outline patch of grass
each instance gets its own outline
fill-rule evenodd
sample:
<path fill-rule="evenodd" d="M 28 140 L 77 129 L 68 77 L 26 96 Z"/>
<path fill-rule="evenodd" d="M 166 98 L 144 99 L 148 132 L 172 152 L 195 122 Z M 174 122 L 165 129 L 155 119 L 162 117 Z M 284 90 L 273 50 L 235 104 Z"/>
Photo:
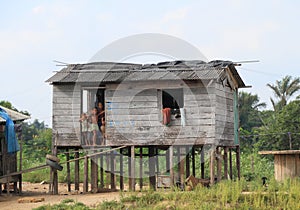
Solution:
<path fill-rule="evenodd" d="M 125 209 L 125 204 L 124 206 L 123 202 L 119 202 L 114 200 L 115 201 L 105 201 L 100 204 L 97 206 L 97 210 L 117 210 L 121 209 L 119 210 Z"/>

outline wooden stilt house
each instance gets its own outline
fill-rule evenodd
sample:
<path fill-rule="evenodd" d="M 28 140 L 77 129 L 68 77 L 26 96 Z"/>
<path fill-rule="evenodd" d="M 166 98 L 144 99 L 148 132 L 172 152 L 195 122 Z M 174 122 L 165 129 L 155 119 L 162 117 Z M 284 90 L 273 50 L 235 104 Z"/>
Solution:
<path fill-rule="evenodd" d="M 21 170 L 22 165 L 21 164 L 21 160 L 22 156 L 21 153 L 22 151 L 20 149 L 20 155 L 17 155 L 17 151 L 13 152 L 9 152 L 8 145 L 9 141 L 6 137 L 5 133 L 6 127 L 6 120 L 1 117 L 0 118 L 0 195 L 2 192 L 2 190 L 6 190 L 8 193 L 10 189 L 9 187 L 10 183 L 14 184 L 13 188 L 15 193 L 16 191 L 17 193 L 17 184 L 19 181 L 19 189 L 21 193 L 22 187 L 22 176 L 21 174 L 15 175 L 9 175 L 12 173 L 17 172 L 17 170 Z M 0 108 L 6 112 L 10 118 L 15 124 L 15 129 L 17 134 L 21 131 L 21 127 L 20 123 L 25 120 L 31 118 L 28 116 L 20 113 L 1 106 L 0 107 Z M 5 184 L 5 188 L 2 188 L 2 184 Z M 21 158 L 19 160 L 19 162 L 17 158 Z M 17 164 L 19 163 L 20 165 Z"/>
<path fill-rule="evenodd" d="M 55 148 L 62 149 L 75 149 L 87 147 L 82 126 L 79 121 L 81 113 L 88 113 L 100 102 L 104 105 L 105 115 L 103 125 L 105 125 L 105 131 L 93 147 L 114 147 L 127 146 L 116 153 L 114 152 L 104 156 L 109 159 L 119 158 L 120 165 L 117 170 L 113 164 L 106 166 L 112 177 L 117 173 L 120 177 L 120 189 L 124 188 L 123 177 L 129 175 L 129 188 L 134 189 L 134 179 L 140 177 L 140 187 L 143 187 L 142 178 L 146 173 L 149 177 L 150 186 L 157 187 L 157 177 L 163 173 L 168 175 L 171 184 L 178 182 L 183 186 L 185 178 L 191 175 L 197 176 L 195 163 L 195 159 L 198 154 L 200 160 L 201 178 L 208 178 L 212 183 L 217 179 L 232 177 L 232 160 L 231 151 L 237 151 L 237 161 L 236 165 L 239 169 L 238 114 L 237 96 L 239 88 L 246 87 L 236 69 L 236 64 L 230 61 L 216 61 L 206 62 L 196 60 L 192 61 L 173 61 L 154 64 L 139 64 L 104 62 L 68 65 L 46 81 L 53 85 L 53 131 L 55 138 L 53 142 Z M 210 174 L 205 175 L 204 150 L 207 146 L 208 149 Z M 122 155 L 128 156 L 128 175 L 124 174 Z M 136 158 L 141 160 L 148 157 L 148 166 L 134 162 Z M 111 188 L 116 188 L 114 178 L 110 179 Z M 159 165 L 161 157 L 165 160 L 164 166 Z M 98 176 L 91 175 L 97 179 L 93 181 L 97 188 Z M 136 163 L 140 167 L 139 171 L 135 170 Z M 177 163 L 177 171 L 172 170 Z M 101 161 L 96 163 L 102 167 Z"/>

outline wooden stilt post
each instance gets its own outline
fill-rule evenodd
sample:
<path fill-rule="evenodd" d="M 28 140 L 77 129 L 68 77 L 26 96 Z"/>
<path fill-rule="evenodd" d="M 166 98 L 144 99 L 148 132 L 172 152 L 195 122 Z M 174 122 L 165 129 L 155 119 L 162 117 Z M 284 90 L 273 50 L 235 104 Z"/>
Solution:
<path fill-rule="evenodd" d="M 217 147 L 216 150 L 217 166 L 217 180 L 218 182 L 221 181 L 222 177 L 222 164 L 221 151 L 221 147 Z"/>
<path fill-rule="evenodd" d="M 144 148 L 140 147 L 140 151 L 139 164 L 139 182 L 140 190 L 142 190 L 143 186 L 143 149 Z"/>
<path fill-rule="evenodd" d="M 75 160 L 75 181 L 74 179 L 75 185 L 75 190 L 79 191 L 79 182 L 80 172 L 79 165 L 79 161 L 80 160 Z M 80 152 L 76 151 L 74 156 L 75 158 L 75 159 L 79 158 L 79 153 Z"/>
<path fill-rule="evenodd" d="M 105 184 L 107 189 L 109 188 L 110 176 L 111 176 L 110 171 L 110 160 L 109 156 L 110 157 L 108 153 L 105 153 L 106 168 L 105 172 L 106 176 L 105 183 L 107 184 Z"/>
<path fill-rule="evenodd" d="M 171 186 L 175 185 L 174 184 L 174 176 L 173 163 L 173 159 L 174 149 L 172 145 L 169 147 L 169 153 L 168 151 L 169 155 L 169 158 L 168 156 L 169 160 L 169 168 L 168 168 L 170 172 Z"/>
<path fill-rule="evenodd" d="M 19 159 L 19 171 L 22 171 L 23 157 L 23 137 L 21 134 L 19 141 L 20 147 L 19 156 L 20 154 Z M 20 174 L 19 177 L 19 194 L 22 194 L 22 174 Z M 0 188 L 0 192 L 1 194 L 1 190 Z M 22 132 L 21 130 L 20 132 Z"/>
<path fill-rule="evenodd" d="M 188 146 L 186 146 L 185 149 L 186 149 L 185 154 L 186 152 L 186 159 L 185 157 L 186 161 L 186 177 L 187 179 L 190 175 L 190 150 L 189 152 L 190 147 Z"/>
<path fill-rule="evenodd" d="M 210 184 L 212 185 L 214 184 L 215 176 L 215 149 L 211 149 L 210 154 Z"/>
<path fill-rule="evenodd" d="M 98 168 L 96 160 L 97 158 L 94 156 L 90 158 L 91 170 L 91 190 L 94 194 L 95 193 L 98 191 L 98 173 L 97 166 Z"/>
<path fill-rule="evenodd" d="M 196 175 L 195 166 L 195 148 L 196 147 L 192 146 L 192 174 L 195 178 Z"/>
<path fill-rule="evenodd" d="M 149 152 L 149 176 L 150 188 L 155 189 L 156 189 L 156 185 L 155 172 L 155 163 L 156 163 L 154 155 L 154 148 L 153 146 L 149 146 L 148 148 Z"/>
<path fill-rule="evenodd" d="M 83 192 L 86 193 L 88 192 L 88 158 L 89 157 L 85 156 L 84 161 L 84 171 L 83 186 Z"/>
<path fill-rule="evenodd" d="M 132 183 L 131 174 L 131 165 L 132 167 L 131 158 L 131 147 L 128 147 L 128 182 L 129 190 L 131 190 Z"/>
<path fill-rule="evenodd" d="M 229 175 L 231 180 L 233 179 L 233 175 L 232 160 L 232 150 L 233 149 L 229 148 Z"/>
<path fill-rule="evenodd" d="M 156 171 L 155 175 L 159 174 L 159 157 L 158 152 L 159 152 L 158 148 L 155 148 L 154 152 L 155 150 L 155 159 Z"/>
<path fill-rule="evenodd" d="M 205 178 L 205 159 L 204 146 L 201 147 L 200 160 L 201 175 L 202 180 L 203 179 Z"/>
<path fill-rule="evenodd" d="M 131 165 L 131 175 L 130 177 L 131 181 L 130 190 L 135 191 L 135 146 L 131 146 L 130 151 L 131 149 L 131 155 L 130 159 Z"/>
<path fill-rule="evenodd" d="M 110 176 L 111 189 L 114 190 L 116 189 L 115 176 L 115 156 L 114 151 L 111 151 L 110 154 L 110 170 L 111 178 Z"/>
<path fill-rule="evenodd" d="M 123 191 L 124 189 L 124 174 L 123 159 L 123 150 L 121 147 L 120 152 L 120 190 Z"/>
<path fill-rule="evenodd" d="M 179 148 L 180 161 L 179 164 L 180 174 L 179 172 L 180 176 L 180 185 L 181 189 L 184 189 L 184 186 L 185 178 L 184 174 L 185 170 L 184 172 L 185 162 L 186 156 L 183 155 L 185 151 L 184 150 L 185 148 L 181 146 L 177 147 Z"/>
<path fill-rule="evenodd" d="M 224 178 L 227 179 L 228 179 L 228 147 L 224 147 L 224 154 L 223 158 L 224 162 Z"/>
<path fill-rule="evenodd" d="M 67 147 L 66 151 L 66 155 L 67 167 L 67 180 L 68 192 L 71 192 L 71 182 L 70 167 L 70 157 L 69 150 Z"/>
<path fill-rule="evenodd" d="M 240 179 L 240 148 L 238 144 L 236 147 L 236 164 L 238 176 L 239 181 Z"/>
<path fill-rule="evenodd" d="M 176 183 L 177 186 L 180 182 L 181 184 L 181 179 L 180 181 L 181 176 L 180 169 L 181 169 L 180 164 L 181 160 L 180 155 L 180 146 L 176 146 L 177 154 L 176 152 L 177 160 L 177 169 L 178 167 L 177 174 L 177 180 L 175 181 Z"/>
<path fill-rule="evenodd" d="M 169 157 L 170 153 L 170 149 L 166 150 L 166 156 L 165 154 L 166 162 L 166 172 L 169 173 L 170 173 L 170 158 Z"/>
<path fill-rule="evenodd" d="M 100 188 L 104 188 L 104 165 L 103 154 L 101 154 L 100 157 Z M 103 151 L 101 150 L 100 150 L 101 152 Z"/>

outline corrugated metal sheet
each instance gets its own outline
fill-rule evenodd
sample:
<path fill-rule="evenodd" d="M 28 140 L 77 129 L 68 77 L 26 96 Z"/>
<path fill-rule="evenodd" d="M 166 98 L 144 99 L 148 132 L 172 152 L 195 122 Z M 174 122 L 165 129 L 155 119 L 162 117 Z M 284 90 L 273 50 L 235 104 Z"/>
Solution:
<path fill-rule="evenodd" d="M 224 69 L 229 67 L 229 69 L 237 81 L 240 87 L 244 87 L 245 85 L 231 61 L 212 61 L 207 63 L 202 61 L 192 60 L 194 61 L 179 61 L 163 62 L 156 64 L 147 64 L 143 65 L 139 64 L 123 63 L 101 62 L 71 65 L 63 69 L 47 80 L 47 82 L 56 83 L 81 82 L 101 82 L 105 83 L 127 81 L 171 80 L 202 80 L 217 79 L 224 76 Z"/>
<path fill-rule="evenodd" d="M 10 117 L 13 121 L 22 121 L 30 118 L 31 117 L 20 113 L 7 108 L 2 106 L 0 106 L 1 109 L 5 110 Z M 2 118 L 0 116 L 0 123 L 2 123 L 7 122 Z"/>

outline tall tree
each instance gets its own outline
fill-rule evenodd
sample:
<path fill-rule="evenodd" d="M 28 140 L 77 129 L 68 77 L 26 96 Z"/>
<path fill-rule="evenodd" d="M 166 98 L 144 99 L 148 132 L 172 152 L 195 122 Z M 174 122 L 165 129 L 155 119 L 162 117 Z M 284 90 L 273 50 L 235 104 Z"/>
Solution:
<path fill-rule="evenodd" d="M 272 103 L 275 112 L 276 111 L 282 110 L 283 107 L 287 105 L 288 101 L 296 92 L 300 90 L 300 78 L 292 78 L 292 76 L 286 76 L 280 80 L 276 80 L 275 84 L 267 84 L 267 86 L 271 88 L 273 91 L 275 96 L 278 100 L 278 102 L 274 102 L 276 101 L 272 98 L 270 99 Z"/>
<path fill-rule="evenodd" d="M 239 92 L 239 98 L 238 96 L 239 106 L 239 112 L 240 128 L 249 131 L 254 127 L 260 126 L 262 122 L 259 116 L 259 110 L 257 109 L 261 108 L 266 107 L 266 104 L 259 101 L 259 99 L 258 95 L 252 95 L 251 93 L 243 92 Z"/>

